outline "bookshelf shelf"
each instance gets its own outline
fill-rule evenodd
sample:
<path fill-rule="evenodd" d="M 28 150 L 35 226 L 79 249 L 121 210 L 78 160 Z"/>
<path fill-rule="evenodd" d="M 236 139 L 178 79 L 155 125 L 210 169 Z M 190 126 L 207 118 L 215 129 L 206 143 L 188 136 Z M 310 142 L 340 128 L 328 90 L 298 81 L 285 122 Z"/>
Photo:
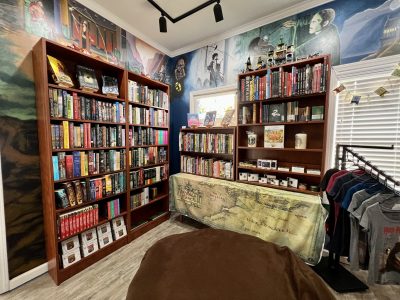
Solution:
<path fill-rule="evenodd" d="M 209 127 L 211 128 L 205 127 L 197 127 L 195 128 L 181 128 L 181 131 L 184 132 L 204 132 L 221 131 L 231 131 L 236 127 Z"/>
<path fill-rule="evenodd" d="M 55 179 L 54 184 L 66 182 L 76 180 L 84 179 L 94 177 L 100 177 L 106 175 L 123 172 L 127 171 L 125 170 L 127 169 L 123 169 L 116 171 L 112 171 L 103 173 L 93 174 L 84 176 L 69 178 L 60 180 L 56 180 Z"/>
<path fill-rule="evenodd" d="M 148 125 L 136 124 L 129 124 L 129 126 L 134 127 L 140 127 L 151 128 L 164 129 L 168 129 L 168 127 L 162 126 L 152 126 Z"/>
<path fill-rule="evenodd" d="M 146 220 L 142 223 L 136 226 L 131 229 L 128 235 L 129 240 L 133 239 L 132 240 L 146 232 L 155 227 L 169 218 L 170 214 L 170 212 L 166 212 L 161 214 L 158 217 L 153 220 L 148 219 Z"/>
<path fill-rule="evenodd" d="M 289 177 L 293 184 L 303 184 L 308 187 L 318 185 L 322 175 L 281 171 L 274 169 L 265 169 L 241 166 L 240 163 L 249 163 L 254 165 L 258 163 L 268 165 L 268 161 L 273 162 L 279 167 L 302 167 L 319 170 L 323 174 L 325 169 L 327 122 L 329 106 L 328 96 L 330 77 L 330 55 L 322 55 L 308 59 L 245 73 L 238 74 L 239 90 L 239 97 L 236 110 L 238 123 L 237 129 L 236 166 L 236 176 L 258 174 L 262 178 L 273 174 L 280 183 Z M 300 190 L 279 185 L 265 184 L 257 182 L 240 181 L 240 182 L 303 193 L 318 194 L 309 190 Z M 301 141 L 299 134 L 306 134 L 306 149 L 297 149 L 296 145 Z M 284 147 L 276 148 L 263 147 L 275 143 Z M 253 139 L 248 138 L 248 131 L 253 132 Z"/>
<path fill-rule="evenodd" d="M 47 85 L 51 88 L 59 89 L 67 91 L 74 92 L 78 94 L 83 95 L 90 97 L 96 98 L 104 100 L 114 101 L 125 102 L 125 100 L 121 98 L 116 97 L 112 97 L 102 94 L 91 92 L 87 92 L 83 90 L 73 88 L 63 87 L 56 84 L 52 84 L 50 83 Z"/>
<path fill-rule="evenodd" d="M 203 152 L 185 151 L 180 151 L 182 154 L 194 156 L 226 156 L 231 157 L 235 155 L 233 153 L 229 154 L 223 153 L 211 153 Z"/>
<path fill-rule="evenodd" d="M 265 184 L 257 182 L 253 182 L 238 180 L 238 182 L 254 185 L 267 187 L 271 188 L 280 189 L 288 191 L 296 192 L 301 193 L 313 195 L 319 195 L 319 192 L 315 192 L 307 190 L 303 190 L 289 187 L 279 186 L 274 185 L 270 184 Z"/>
<path fill-rule="evenodd" d="M 225 178 L 221 177 L 212 176 L 197 174 L 186 172 L 182 172 L 181 170 L 181 173 L 189 174 L 203 177 L 218 179 L 230 181 L 234 181 L 234 179 Z"/>
<path fill-rule="evenodd" d="M 148 184 L 137 187 L 134 187 L 129 190 L 133 191 L 138 190 L 144 188 L 149 187 L 153 185 L 167 181 L 169 180 L 167 179 L 162 179 L 162 180 Z"/>
<path fill-rule="evenodd" d="M 96 200 L 88 201 L 84 203 L 69 207 L 62 209 L 56 209 L 56 213 L 59 214 L 60 214 L 75 210 L 86 206 L 95 204 L 105 200 L 108 200 L 112 198 L 121 196 L 125 194 L 126 194 L 126 192 L 123 192 L 119 193 L 107 196 Z"/>
<path fill-rule="evenodd" d="M 159 196 L 156 198 L 152 200 L 151 200 L 147 203 L 131 209 L 131 211 L 136 211 L 145 207 L 149 205 L 151 205 L 169 196 L 170 195 L 165 194 L 160 196 Z"/>
<path fill-rule="evenodd" d="M 65 121 L 77 123 L 91 123 L 96 124 L 113 125 L 121 125 L 125 126 L 126 125 L 125 123 L 107 122 L 105 121 L 89 120 L 71 119 L 67 118 L 57 118 L 54 117 L 50 118 L 50 121 Z"/>
<path fill-rule="evenodd" d="M 111 150 L 126 149 L 126 147 L 124 146 L 120 147 L 105 147 L 87 148 L 77 148 L 59 149 L 53 149 L 52 152 L 65 152 L 82 151 L 90 151 L 107 150 Z"/>
<path fill-rule="evenodd" d="M 156 184 L 160 194 L 165 196 L 159 199 L 152 205 L 144 207 L 138 211 L 131 212 L 129 197 L 139 189 L 130 189 L 130 172 L 136 172 L 128 166 L 130 155 L 134 155 L 130 142 L 130 133 L 138 135 L 136 126 L 130 126 L 130 119 L 134 120 L 129 110 L 138 107 L 145 112 L 155 109 L 159 112 L 151 116 L 156 120 L 148 121 L 154 124 L 169 124 L 168 114 L 169 108 L 169 85 L 151 79 L 128 71 L 122 68 L 43 38 L 33 47 L 33 55 L 38 122 L 44 227 L 46 242 L 46 251 L 49 264 L 49 274 L 57 285 L 141 235 L 146 230 L 137 230 L 133 236 L 128 234 L 94 253 L 65 268 L 63 267 L 61 242 L 74 236 L 80 236 L 80 231 L 64 239 L 58 239 L 60 215 L 68 222 L 72 222 L 72 212 L 82 213 L 86 207 L 93 205 L 99 217 L 99 223 L 83 231 L 105 224 L 111 220 L 102 217 L 109 215 L 108 209 L 114 210 L 114 204 L 121 212 L 119 216 L 123 218 L 128 233 L 137 219 L 150 219 L 148 228 L 152 228 L 169 218 L 168 189 L 169 147 L 165 137 L 169 137 L 169 126 L 138 126 L 147 128 L 162 129 L 163 145 L 145 145 L 136 147 L 167 147 L 162 155 L 167 157 L 165 162 L 146 167 L 162 168 L 166 178 Z M 79 89 L 80 85 L 76 75 L 77 65 L 92 69 L 101 91 L 102 75 L 106 75 L 117 79 L 119 96 L 115 97 Z M 80 190 L 84 196 L 93 193 L 93 188 L 99 189 L 100 195 L 110 191 L 125 191 L 62 209 L 56 208 L 56 189 L 57 191 L 57 201 L 64 200 L 62 195 L 64 190 L 67 200 Z M 114 171 L 57 180 L 53 173 L 58 172 L 63 178 L 75 168 L 90 169 L 88 165 L 100 166 L 101 170 L 110 170 L 109 166 L 101 167 L 115 159 L 125 161 L 125 167 Z M 58 132 L 68 132 L 65 125 L 74 126 L 74 134 L 81 134 L 83 129 L 83 147 L 75 147 L 81 143 L 70 144 L 71 148 L 53 149 L 54 137 L 58 139 Z M 70 75 L 74 87 L 65 87 L 54 84 L 52 67 L 48 63 L 48 56 L 54 57 L 64 68 L 64 72 Z M 107 145 L 98 143 L 93 144 L 95 139 L 93 134 L 87 134 L 87 130 L 96 129 L 100 126 L 102 135 L 116 136 L 119 146 L 109 147 L 87 147 L 91 145 Z M 150 94 L 144 94 L 143 103 L 130 102 L 128 86 L 133 79 Z M 107 116 L 106 121 L 79 119 L 97 113 Z M 150 216 L 162 213 L 165 217 L 151 220 Z M 81 152 L 79 156 L 73 156 L 72 168 L 70 157 L 73 151 Z M 91 151 L 100 151 L 99 155 L 89 155 Z M 102 150 L 118 150 L 104 152 L 107 159 L 102 157 Z M 56 140 L 56 147 L 63 147 L 60 143 Z M 69 132 L 69 139 L 76 137 Z"/>
<path fill-rule="evenodd" d="M 170 162 L 166 161 L 164 162 L 163 162 L 155 164 L 151 164 L 142 166 L 134 167 L 130 167 L 130 170 L 137 170 L 146 168 L 150 168 L 158 166 L 166 165 Z"/>

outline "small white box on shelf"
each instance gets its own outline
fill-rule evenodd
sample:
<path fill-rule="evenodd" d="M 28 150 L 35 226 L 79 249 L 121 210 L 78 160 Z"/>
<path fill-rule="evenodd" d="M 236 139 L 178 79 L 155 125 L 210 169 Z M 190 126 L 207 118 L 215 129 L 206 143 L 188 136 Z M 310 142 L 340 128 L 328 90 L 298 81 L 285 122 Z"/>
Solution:
<path fill-rule="evenodd" d="M 113 230 L 117 230 L 116 229 L 121 227 L 125 227 L 124 217 L 122 216 L 116 218 L 111 221 Z"/>
<path fill-rule="evenodd" d="M 117 240 L 121 238 L 127 234 L 126 228 L 125 225 L 119 227 L 114 230 L 114 236 L 115 240 Z"/>
<path fill-rule="evenodd" d="M 288 182 L 288 186 L 291 187 L 298 188 L 298 179 L 293 178 L 289 177 L 287 178 Z"/>
<path fill-rule="evenodd" d="M 271 182 L 273 185 L 279 186 L 279 180 L 277 179 L 272 179 Z"/>
<path fill-rule="evenodd" d="M 289 172 L 290 170 L 290 168 L 286 167 L 278 167 L 278 171 L 282 171 Z"/>
<path fill-rule="evenodd" d="M 280 180 L 280 186 L 282 186 L 287 187 L 288 185 L 288 181 L 286 180 Z"/>
<path fill-rule="evenodd" d="M 84 244 L 82 245 L 82 249 L 83 257 L 85 257 L 97 251 L 98 251 L 99 247 L 98 246 L 98 240 L 96 239 L 94 240 L 92 240 L 86 244 Z"/>
<path fill-rule="evenodd" d="M 271 160 L 270 168 L 276 170 L 277 168 L 277 160 Z"/>
<path fill-rule="evenodd" d="M 93 240 L 97 240 L 97 235 L 96 228 L 92 228 L 92 229 L 86 231 L 81 234 L 82 245 L 83 244 L 87 244 L 93 241 Z"/>
<path fill-rule="evenodd" d="M 97 226 L 98 239 L 99 239 L 103 236 L 110 234 L 111 234 L 111 227 L 109 222 L 106 223 L 99 226 Z"/>
<path fill-rule="evenodd" d="M 271 165 L 271 160 L 262 159 L 258 159 L 257 162 L 257 167 L 263 169 L 270 169 Z"/>
<path fill-rule="evenodd" d="M 259 178 L 259 174 L 249 174 L 248 177 L 248 181 L 251 182 L 258 182 Z"/>
<path fill-rule="evenodd" d="M 80 248 L 77 248 L 72 251 L 62 255 L 63 268 L 69 267 L 71 265 L 81 260 L 81 257 Z"/>
<path fill-rule="evenodd" d="M 262 177 L 259 179 L 259 183 L 267 184 L 268 182 L 268 181 L 267 177 Z"/>
<path fill-rule="evenodd" d="M 100 248 L 102 248 L 112 243 L 113 241 L 113 240 L 111 232 L 109 234 L 101 235 L 103 236 L 99 237 L 99 244 Z"/>
<path fill-rule="evenodd" d="M 307 169 L 306 172 L 308 174 L 321 175 L 321 171 L 317 169 Z"/>
<path fill-rule="evenodd" d="M 66 240 L 61 242 L 62 252 L 64 254 L 71 252 L 78 248 L 79 250 L 80 245 L 78 235 L 76 235 Z"/>
<path fill-rule="evenodd" d="M 247 181 L 248 179 L 248 173 L 246 172 L 240 172 L 239 175 L 239 180 L 242 180 Z"/>
<path fill-rule="evenodd" d="M 291 168 L 291 172 L 302 173 L 304 173 L 304 169 L 305 171 L 304 167 L 296 166 L 292 166 Z"/>

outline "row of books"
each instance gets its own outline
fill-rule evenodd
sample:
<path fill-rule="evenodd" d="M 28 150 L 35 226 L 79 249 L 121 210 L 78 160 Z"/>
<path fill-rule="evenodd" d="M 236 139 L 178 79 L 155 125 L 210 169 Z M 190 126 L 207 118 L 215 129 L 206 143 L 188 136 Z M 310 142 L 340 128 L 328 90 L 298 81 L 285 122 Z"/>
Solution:
<path fill-rule="evenodd" d="M 49 88 L 50 114 L 51 117 L 72 119 L 77 120 L 88 120 L 109 122 L 122 123 L 126 122 L 125 115 L 125 104 L 121 102 L 112 103 L 82 96 L 78 96 L 78 94 L 74 92 L 72 94 L 64 90 Z"/>
<path fill-rule="evenodd" d="M 153 108 L 149 108 L 135 107 L 129 104 L 129 124 L 137 124 L 151 126 L 159 126 L 168 127 L 168 112 L 164 110 L 158 110 Z"/>
<path fill-rule="evenodd" d="M 123 170 L 125 167 L 125 149 L 120 150 L 110 150 L 106 151 L 102 150 L 96 152 L 92 151 L 73 151 L 72 154 L 66 155 L 66 152 L 58 152 L 57 155 L 52 156 L 53 168 L 53 179 L 55 180 L 71 179 L 77 177 L 100 174 L 102 173 Z"/>
<path fill-rule="evenodd" d="M 168 108 L 168 104 L 169 100 L 168 98 L 168 94 L 160 90 L 154 89 L 149 88 L 148 86 L 142 85 L 134 81 L 128 80 L 128 100 L 132 102 L 141 103 L 147 105 L 155 106 L 163 108 Z"/>
<path fill-rule="evenodd" d="M 151 168 L 146 169 L 142 169 L 135 171 L 131 171 L 130 174 L 130 188 L 132 189 L 137 188 L 141 186 L 155 183 L 167 178 L 168 174 L 168 170 L 167 165 L 163 166 L 159 166 Z"/>
<path fill-rule="evenodd" d="M 53 149 L 87 148 L 94 147 L 125 147 L 125 134 L 126 130 L 121 125 L 113 126 L 106 126 L 104 125 L 87 123 L 79 124 L 67 121 L 62 121 L 62 124 L 51 124 L 52 145 Z"/>
<path fill-rule="evenodd" d="M 240 80 L 240 101 L 254 101 L 278 97 L 284 97 L 307 94 L 325 92 L 326 86 L 326 76 L 328 68 L 326 64 L 319 63 L 312 66 L 308 64 L 304 67 L 298 68 L 293 66 L 290 72 L 285 72 L 281 66 L 278 71 L 272 71 L 269 68 L 264 76 L 247 76 Z"/>
<path fill-rule="evenodd" d="M 233 179 L 233 165 L 232 161 L 228 161 L 209 159 L 202 157 L 194 157 L 181 155 L 181 172 L 189 173 L 199 175 L 203 175 L 212 177 L 229 179 Z"/>
<path fill-rule="evenodd" d="M 133 194 L 130 197 L 130 206 L 131 208 L 135 208 L 143 205 L 149 203 L 149 187 L 145 187 L 147 188 L 143 188 L 143 191 L 139 193 Z"/>
<path fill-rule="evenodd" d="M 166 130 L 162 130 L 150 128 L 135 127 L 129 129 L 129 138 L 130 146 L 135 146 L 158 145 L 164 145 L 168 144 L 168 131 Z"/>
<path fill-rule="evenodd" d="M 97 178 L 90 179 L 89 183 L 89 187 L 88 200 L 91 201 L 97 200 L 117 194 L 122 193 L 126 190 L 126 176 L 124 172 L 117 172 L 119 173 L 110 174 Z"/>
<path fill-rule="evenodd" d="M 75 180 L 71 182 L 62 183 L 58 189 L 55 189 L 55 193 L 56 207 L 60 209 L 71 207 L 84 203 L 88 201 L 87 189 L 85 181 Z"/>
<path fill-rule="evenodd" d="M 95 204 L 77 210 L 60 215 L 57 220 L 58 226 L 58 238 L 63 239 L 76 234 L 86 229 L 98 224 L 98 217 L 99 213 L 98 212 L 99 208 L 97 204 Z"/>
<path fill-rule="evenodd" d="M 234 142 L 233 134 L 225 134 L 203 133 L 192 133 L 180 132 L 179 139 L 179 151 L 203 152 L 206 153 L 214 153 L 233 154 Z"/>
<path fill-rule="evenodd" d="M 120 215 L 121 214 L 120 201 L 119 199 L 114 199 L 114 200 L 107 202 L 107 206 L 106 217 L 107 219 L 111 219 L 116 217 Z"/>
<path fill-rule="evenodd" d="M 261 116 L 261 123 L 286 122 L 300 122 L 322 120 L 324 119 L 324 106 L 311 106 L 299 107 L 298 101 L 295 101 L 286 103 L 264 104 L 262 105 Z"/>
<path fill-rule="evenodd" d="M 167 160 L 167 152 L 165 148 L 163 147 L 148 147 L 144 148 L 136 148 L 132 149 L 129 153 L 129 158 L 130 166 L 133 167 L 140 167 L 145 166 L 151 164 L 156 164 L 164 162 Z"/>

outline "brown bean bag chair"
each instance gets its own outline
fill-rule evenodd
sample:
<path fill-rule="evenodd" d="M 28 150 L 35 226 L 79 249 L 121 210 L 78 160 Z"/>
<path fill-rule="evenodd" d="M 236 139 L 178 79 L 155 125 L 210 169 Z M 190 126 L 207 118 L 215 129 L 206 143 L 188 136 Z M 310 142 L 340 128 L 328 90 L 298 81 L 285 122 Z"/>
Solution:
<path fill-rule="evenodd" d="M 225 300 L 292 299 L 335 299 L 322 280 L 299 258 L 287 247 L 281 247 L 252 236 L 224 230 L 204 229 L 186 233 L 169 236 L 155 243 L 146 253 L 137 272 L 130 284 L 126 300 L 155 300 L 159 299 L 190 300 L 202 299 L 213 300 Z"/>

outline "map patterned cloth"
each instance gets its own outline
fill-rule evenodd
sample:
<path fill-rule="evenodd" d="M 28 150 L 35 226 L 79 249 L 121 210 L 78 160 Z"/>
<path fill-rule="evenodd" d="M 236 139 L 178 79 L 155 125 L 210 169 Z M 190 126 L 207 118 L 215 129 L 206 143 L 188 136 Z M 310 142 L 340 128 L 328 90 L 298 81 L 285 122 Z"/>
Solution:
<path fill-rule="evenodd" d="M 219 229 L 225 229 L 254 236 L 281 246 L 286 246 L 296 253 L 302 260 L 309 264 L 314 265 L 318 263 L 321 257 L 325 235 L 324 224 L 328 213 L 323 207 L 318 196 L 246 184 L 188 174 L 178 173 L 170 177 L 170 210 L 178 212 L 211 227 Z"/>

